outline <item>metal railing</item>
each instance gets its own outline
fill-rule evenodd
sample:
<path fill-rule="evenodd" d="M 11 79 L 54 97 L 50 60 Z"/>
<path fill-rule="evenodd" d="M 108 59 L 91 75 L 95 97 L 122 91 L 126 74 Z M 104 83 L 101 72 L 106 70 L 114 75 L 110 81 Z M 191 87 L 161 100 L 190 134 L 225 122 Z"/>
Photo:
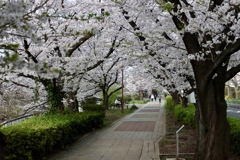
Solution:
<path fill-rule="evenodd" d="M 178 134 L 184 127 L 184 125 L 182 125 L 176 132 L 176 159 L 178 160 L 179 156 L 179 138 Z"/>
<path fill-rule="evenodd" d="M 46 104 L 46 102 L 42 103 L 44 104 L 37 105 L 29 108 L 24 112 L 22 116 L 19 116 L 19 117 L 4 121 L 5 122 L 0 123 L 0 127 L 4 127 L 11 126 L 15 124 L 17 124 L 25 120 L 26 119 L 30 118 L 37 115 L 40 116 L 47 111 L 39 111 L 35 113 L 29 114 L 25 114 L 28 112 L 42 106 Z"/>
<path fill-rule="evenodd" d="M 12 126 L 13 125 L 21 122 L 28 118 L 30 118 L 34 116 L 36 114 L 28 114 L 30 115 L 26 115 L 19 117 L 15 118 L 2 122 L 0 125 L 2 127 Z"/>

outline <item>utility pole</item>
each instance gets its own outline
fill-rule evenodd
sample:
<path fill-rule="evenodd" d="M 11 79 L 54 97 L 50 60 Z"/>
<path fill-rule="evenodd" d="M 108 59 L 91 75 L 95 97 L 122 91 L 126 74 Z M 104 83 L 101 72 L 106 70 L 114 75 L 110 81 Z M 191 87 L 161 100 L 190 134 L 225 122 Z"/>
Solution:
<path fill-rule="evenodd" d="M 124 65 L 122 65 L 122 104 L 121 102 L 122 113 L 124 113 Z"/>
<path fill-rule="evenodd" d="M 142 103 L 143 98 L 142 87 L 142 78 L 140 76 L 140 102 Z"/>

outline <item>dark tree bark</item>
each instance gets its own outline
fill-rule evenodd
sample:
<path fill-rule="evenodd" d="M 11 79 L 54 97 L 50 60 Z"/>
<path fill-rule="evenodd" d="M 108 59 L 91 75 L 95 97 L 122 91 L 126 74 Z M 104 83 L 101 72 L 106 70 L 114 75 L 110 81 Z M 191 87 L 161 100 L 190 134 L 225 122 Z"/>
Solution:
<path fill-rule="evenodd" d="M 177 91 L 175 92 L 170 92 L 170 94 L 172 97 L 173 103 L 174 101 L 174 106 L 177 106 L 175 105 L 180 104 L 180 97 Z"/>
<path fill-rule="evenodd" d="M 103 104 L 107 110 L 108 108 L 109 110 L 109 97 L 107 92 L 103 90 L 102 89 L 103 95 Z"/>
<path fill-rule="evenodd" d="M 5 146 L 4 133 L 3 135 L 0 131 L 0 159 L 4 159 L 4 146 Z"/>
<path fill-rule="evenodd" d="M 211 48 L 211 55 L 209 54 L 204 55 L 205 60 L 203 61 L 191 60 L 196 82 L 197 108 L 196 115 L 197 139 L 197 145 L 194 160 L 227 160 L 229 156 L 229 132 L 230 128 L 228 122 L 226 118 L 226 110 L 227 106 L 224 97 L 224 89 L 226 80 L 228 76 L 227 71 L 228 61 L 230 56 L 239 49 L 239 44 L 237 43 L 226 45 L 225 40 L 220 45 L 216 45 L 215 48 Z M 200 46 L 198 37 L 197 33 L 193 33 L 185 32 L 183 36 L 183 41 L 189 55 L 195 55 L 196 53 L 200 53 L 208 49 Z M 178 30 L 181 30 L 188 25 L 185 14 L 180 12 L 178 16 L 173 15 L 173 20 Z M 209 10 L 213 10 L 216 6 L 222 3 L 222 0 L 211 0 Z M 211 35 L 205 34 L 207 35 L 201 35 L 205 37 L 201 43 L 206 43 L 206 41 L 211 41 L 212 39 Z M 176 12 L 177 10 L 177 6 L 180 5 L 180 1 L 176 0 L 169 0 L 175 4 L 173 11 Z M 215 51 L 222 51 L 221 55 L 217 55 Z"/>
<path fill-rule="evenodd" d="M 201 32 L 195 33 L 185 32 L 181 35 L 183 36 L 183 41 L 187 50 L 187 54 L 197 56 L 203 52 L 211 50 L 211 54 L 204 54 L 205 60 L 198 61 L 193 59 L 191 62 L 195 76 L 196 86 L 197 86 L 195 90 L 197 97 L 196 123 L 198 135 L 195 160 L 227 160 L 229 156 L 229 125 L 226 116 L 226 110 L 227 106 L 224 97 L 224 88 L 226 80 L 228 80 L 240 70 L 240 65 L 237 66 L 231 69 L 227 72 L 228 61 L 231 55 L 240 50 L 240 38 L 232 36 L 227 38 L 232 40 L 237 39 L 232 43 L 228 44 L 227 40 L 223 39 L 220 44 L 214 44 L 211 48 L 200 46 L 200 44 L 207 44 L 207 42 L 212 40 L 210 33 L 201 35 L 200 36 L 205 38 L 200 42 L 198 37 Z M 183 0 L 164 0 L 167 2 L 171 2 L 173 5 L 172 11 L 176 14 L 171 13 L 173 22 L 175 23 L 176 29 L 183 30 L 190 22 L 184 12 L 183 13 L 180 9 L 183 3 L 188 6 L 188 2 Z M 209 0 L 209 11 L 213 12 L 216 7 L 222 4 L 223 0 Z M 228 32 L 232 24 L 226 25 L 222 33 L 228 36 Z M 180 101 L 174 93 L 170 93 L 174 101 L 174 104 L 178 104 Z M 142 36 L 138 36 L 140 41 L 145 41 L 144 45 L 147 50 L 148 44 Z M 129 24 L 136 30 L 140 30 L 132 20 Z M 128 20 L 129 18 L 127 11 L 123 10 L 124 17 Z M 191 19 L 196 17 L 194 11 L 190 11 Z M 235 10 L 235 15 L 239 15 L 239 9 L 234 9 L 230 11 Z M 162 35 L 167 39 L 170 40 L 166 35 Z M 221 52 L 221 54 L 216 54 L 216 52 Z M 188 82 L 193 86 L 191 81 Z M 160 3 L 163 1 L 157 1 Z M 152 55 L 152 52 L 148 54 Z"/>
<path fill-rule="evenodd" d="M 225 82 L 221 76 L 209 81 L 205 81 L 204 76 L 202 75 L 198 75 L 197 82 L 197 93 L 198 97 L 197 106 L 197 116 L 196 123 L 198 133 L 197 136 L 197 147 L 195 156 L 195 160 L 216 160 L 214 159 L 223 160 L 228 160 L 229 142 L 229 132 L 230 128 L 228 122 L 226 118 L 226 110 L 227 106 L 224 97 L 224 90 Z M 226 69 L 218 69 L 221 70 L 226 71 Z"/>
<path fill-rule="evenodd" d="M 64 110 L 64 105 L 62 101 L 62 100 L 64 97 L 65 92 L 63 92 L 63 87 L 56 82 L 56 79 L 50 80 L 43 79 L 42 81 L 41 79 L 41 81 L 45 88 L 47 92 L 47 95 L 48 101 L 51 107 L 50 110 L 51 113 L 60 113 L 58 112 L 62 113 Z"/>
<path fill-rule="evenodd" d="M 188 106 L 188 98 L 186 97 L 181 97 L 182 107 L 185 108 Z"/>
<path fill-rule="evenodd" d="M 219 67 L 217 69 L 215 72 L 216 76 L 209 76 L 209 72 L 212 68 L 216 62 L 211 60 L 199 61 L 192 60 L 191 62 L 194 71 L 196 83 L 196 93 L 198 98 L 197 103 L 196 121 L 197 133 L 197 145 L 195 155 L 195 160 L 228 160 L 229 144 L 229 132 L 230 128 L 228 122 L 226 118 L 226 110 L 227 106 L 224 97 L 224 91 L 227 68 L 227 65 Z M 183 39 L 189 55 L 196 53 L 201 50 L 196 37 L 194 34 L 186 33 Z"/>

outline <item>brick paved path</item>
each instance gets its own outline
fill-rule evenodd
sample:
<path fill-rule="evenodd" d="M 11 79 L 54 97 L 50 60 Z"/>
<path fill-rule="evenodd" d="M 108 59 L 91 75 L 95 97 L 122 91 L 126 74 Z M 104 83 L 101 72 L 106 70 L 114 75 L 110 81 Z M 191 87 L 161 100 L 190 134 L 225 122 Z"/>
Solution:
<path fill-rule="evenodd" d="M 159 160 L 159 153 L 158 140 L 164 135 L 165 131 L 165 125 L 164 110 L 162 106 L 157 102 L 149 102 L 148 104 L 141 106 L 138 110 L 131 114 L 123 118 L 118 121 L 113 125 L 111 127 L 99 130 L 87 136 L 82 140 L 68 150 L 61 153 L 49 159 L 50 160 Z"/>

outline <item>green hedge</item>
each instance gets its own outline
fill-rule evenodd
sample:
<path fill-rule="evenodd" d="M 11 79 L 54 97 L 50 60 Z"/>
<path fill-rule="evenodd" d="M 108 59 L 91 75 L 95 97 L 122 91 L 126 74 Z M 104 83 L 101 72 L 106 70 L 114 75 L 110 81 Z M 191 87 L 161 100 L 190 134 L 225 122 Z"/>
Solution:
<path fill-rule="evenodd" d="M 183 109 L 182 105 L 178 104 L 180 105 L 176 105 L 174 109 L 174 114 L 176 119 L 179 121 L 183 122 L 183 123 L 188 125 L 192 127 L 195 127 L 195 112 L 196 110 L 194 105 L 192 104 L 188 104 L 188 107 L 184 108 Z"/>
<path fill-rule="evenodd" d="M 169 112 L 173 111 L 174 107 L 174 104 L 171 96 L 166 96 L 164 104 L 165 109 L 166 107 L 167 112 Z"/>
<path fill-rule="evenodd" d="M 104 115 L 102 112 L 82 112 L 84 113 L 79 113 L 63 115 L 47 115 L 40 117 L 35 117 L 27 120 L 21 123 L 8 127 L 0 129 L 0 130 L 4 135 L 4 142 L 1 142 L 1 147 L 4 143 L 4 160 L 34 160 L 43 159 L 44 156 L 55 148 L 64 148 L 68 144 L 73 141 L 75 136 L 77 135 L 86 133 L 96 128 L 101 127 L 103 123 Z"/>
<path fill-rule="evenodd" d="M 230 149 L 232 153 L 238 156 L 240 156 L 240 119 L 232 118 L 228 118 L 228 119 L 230 126 L 231 130 L 230 128 Z"/>
<path fill-rule="evenodd" d="M 82 105 L 83 112 L 84 111 L 88 111 L 93 112 L 91 111 L 96 112 L 105 112 L 105 107 L 103 105 L 93 104 L 86 104 Z"/>
<path fill-rule="evenodd" d="M 232 118 L 227 117 L 230 125 L 230 151 L 234 154 L 238 156 L 240 156 L 240 119 Z M 195 108 L 193 104 L 189 104 L 187 108 L 182 108 L 182 106 L 180 105 L 175 106 L 174 109 L 174 114 L 176 119 L 180 121 L 193 127 L 195 126 Z M 171 98 L 167 98 L 168 101 L 164 103 L 166 104 L 164 105 L 169 105 L 168 107 L 168 108 L 172 108 L 170 107 L 172 103 L 171 100 Z"/>

